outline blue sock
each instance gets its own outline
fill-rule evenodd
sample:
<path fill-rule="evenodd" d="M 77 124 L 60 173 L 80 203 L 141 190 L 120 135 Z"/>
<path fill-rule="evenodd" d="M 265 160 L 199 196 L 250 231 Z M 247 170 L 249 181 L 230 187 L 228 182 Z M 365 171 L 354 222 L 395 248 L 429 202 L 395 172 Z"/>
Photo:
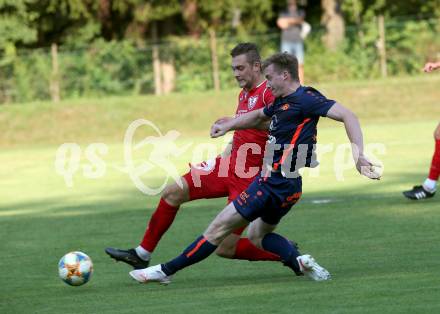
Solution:
<path fill-rule="evenodd" d="M 301 255 L 295 246 L 289 241 L 285 238 L 275 233 L 268 233 L 263 237 L 262 241 L 262 245 L 265 250 L 273 253 L 280 256 L 283 263 L 294 271 L 297 275 L 301 274 L 300 269 L 298 262 L 295 258 Z"/>
<path fill-rule="evenodd" d="M 184 250 L 183 253 L 174 259 L 164 264 L 161 264 L 162 271 L 169 276 L 186 267 L 196 263 L 206 258 L 210 255 L 215 251 L 217 247 L 206 240 L 207 239 L 203 236 L 198 237 L 195 241 Z"/>

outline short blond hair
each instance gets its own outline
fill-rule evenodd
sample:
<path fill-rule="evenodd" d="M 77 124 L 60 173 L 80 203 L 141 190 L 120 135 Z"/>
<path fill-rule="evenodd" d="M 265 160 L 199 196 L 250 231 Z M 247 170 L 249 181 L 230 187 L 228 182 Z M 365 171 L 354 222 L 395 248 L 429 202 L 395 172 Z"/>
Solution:
<path fill-rule="evenodd" d="M 276 53 L 263 61 L 262 68 L 264 69 L 273 64 L 275 71 L 279 73 L 283 71 L 287 71 L 290 75 L 293 80 L 299 82 L 298 67 L 298 61 L 296 56 L 286 53 Z"/>

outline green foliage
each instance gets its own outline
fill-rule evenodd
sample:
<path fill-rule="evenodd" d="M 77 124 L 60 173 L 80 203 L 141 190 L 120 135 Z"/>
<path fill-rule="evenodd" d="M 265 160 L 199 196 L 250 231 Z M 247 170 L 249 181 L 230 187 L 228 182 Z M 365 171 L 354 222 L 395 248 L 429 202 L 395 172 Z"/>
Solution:
<path fill-rule="evenodd" d="M 154 92 L 151 45 L 146 45 L 146 49 L 140 49 L 131 41 L 113 41 L 95 40 L 85 48 L 61 48 L 59 54 L 61 81 L 61 94 L 63 98 L 87 96 L 144 94 Z M 380 73 L 376 43 L 378 36 L 377 23 L 374 19 L 370 22 L 347 28 L 345 41 L 337 51 L 331 52 L 325 49 L 321 40 L 324 31 L 316 28 L 307 39 L 306 44 L 305 70 L 307 83 L 335 80 L 365 79 L 378 78 Z M 386 19 L 387 66 L 389 75 L 408 75 L 418 73 L 424 61 L 435 58 L 440 46 L 440 40 L 437 35 L 438 25 L 436 20 L 414 21 L 403 21 Z M 41 50 L 18 54 L 12 45 L 3 59 L 8 61 L 2 65 L 0 75 L 6 78 L 0 83 L 0 102 L 21 102 L 48 99 L 49 81 L 51 70 L 50 54 L 48 50 Z M 171 37 L 159 45 L 159 53 L 162 60 L 167 60 L 173 63 L 176 71 L 176 91 L 181 92 L 200 91 L 212 89 L 213 85 L 211 53 L 207 36 L 203 36 L 197 40 L 183 37 Z M 217 54 L 219 63 L 221 87 L 225 89 L 237 87 L 230 69 L 230 51 L 238 42 L 249 41 L 255 42 L 260 48 L 262 57 L 266 57 L 279 50 L 279 32 L 255 35 L 240 34 L 236 36 L 229 35 L 217 38 Z M 91 25 L 90 35 L 97 30 Z"/>
<path fill-rule="evenodd" d="M 245 1 L 239 1 L 238 7 L 242 15 L 241 14 L 242 25 L 240 25 L 240 29 L 244 32 L 251 33 L 262 32 L 267 31 L 270 25 L 268 22 L 275 17 L 279 13 L 273 10 L 273 4 L 269 1 L 263 0 Z"/>
<path fill-rule="evenodd" d="M 48 99 L 51 70 L 51 59 L 48 47 L 54 42 L 60 46 L 59 58 L 61 83 L 61 96 L 65 98 L 86 96 L 144 94 L 154 92 L 150 33 L 154 22 L 160 35 L 168 34 L 158 39 L 161 60 L 174 64 L 176 75 L 175 85 L 178 92 L 208 90 L 213 88 L 211 52 L 207 33 L 209 29 L 215 29 L 217 36 L 217 55 L 219 63 L 221 88 L 234 88 L 236 84 L 230 70 L 230 49 L 239 42 L 252 41 L 259 45 L 263 58 L 279 50 L 279 31 L 275 25 L 276 14 L 284 7 L 284 3 L 261 0 L 194 1 L 197 5 L 191 38 L 179 36 L 190 30 L 183 12 L 186 1 L 134 0 L 104 0 L 100 1 L 84 0 L 0 0 L 0 103 Z M 381 0 L 347 0 L 342 2 L 342 9 L 347 26 L 345 40 L 335 52 L 327 51 L 321 41 L 324 30 L 314 23 L 312 31 L 306 41 L 305 75 L 307 83 L 331 80 L 369 79 L 380 77 L 377 46 L 378 33 L 376 16 L 381 13 L 385 16 L 387 61 L 389 75 L 410 75 L 418 72 L 425 61 L 437 58 L 440 49 L 438 0 L 385 1 Z M 307 7 L 310 20 L 317 21 L 320 13 L 310 1 Z M 40 47 L 39 50 L 29 50 L 25 47 Z M 413 18 L 403 18 L 409 15 Z"/>
<path fill-rule="evenodd" d="M 100 95 L 126 95 L 136 93 L 150 93 L 153 89 L 151 71 L 151 52 L 138 50 L 132 43 L 127 41 L 121 42 L 107 42 L 100 40 L 95 42 L 86 49 L 72 52 L 62 52 L 60 60 L 62 77 L 61 79 L 63 94 L 66 97 L 74 97 Z"/>
<path fill-rule="evenodd" d="M 4 60 L 7 60 L 0 69 L 0 77 L 4 76 L 0 83 L 0 102 L 23 102 L 36 100 L 49 99 L 49 81 L 51 70 L 51 61 L 47 53 L 41 50 L 30 51 L 26 54 L 21 54 L 17 55 L 13 46 L 6 50 Z"/>
<path fill-rule="evenodd" d="M 368 79 L 380 77 L 378 54 L 376 44 L 379 37 L 376 19 L 355 26 L 347 27 L 345 41 L 335 53 L 325 50 L 320 39 L 323 33 L 319 31 L 313 32 L 306 42 L 306 76 L 308 81 L 325 81 L 335 79 Z M 387 66 L 389 75 L 409 75 L 419 73 L 425 61 L 436 58 L 436 54 L 440 48 L 440 40 L 437 34 L 439 25 L 437 20 L 400 20 L 385 18 L 386 36 Z"/>
<path fill-rule="evenodd" d="M 13 64 L 14 80 L 16 87 L 13 95 L 16 100 L 20 102 L 38 100 L 50 98 L 49 87 L 51 68 L 50 60 L 45 53 L 37 50 L 27 55 L 18 57 Z"/>
<path fill-rule="evenodd" d="M 69 49 L 73 49 L 74 50 L 84 48 L 85 44 L 93 42 L 93 39 L 99 37 L 101 25 L 93 21 L 90 21 L 83 26 L 74 29 L 67 34 L 64 39 L 64 46 Z"/>
<path fill-rule="evenodd" d="M 36 1 L 30 0 L 0 0 L 0 103 L 19 99 L 18 93 L 22 92 L 29 93 L 30 83 L 31 77 L 27 77 L 22 80 L 18 77 L 28 70 L 24 69 L 25 64 L 18 64 L 14 65 L 17 53 L 16 44 L 30 44 L 35 42 L 37 38 L 37 31 L 33 27 L 33 22 L 36 16 L 35 12 L 28 11 L 27 6 Z"/>
<path fill-rule="evenodd" d="M 166 1 L 156 0 L 115 0 L 111 2 L 111 8 L 113 12 L 118 14 L 121 16 L 129 16 L 128 20 L 131 20 L 128 22 L 138 23 L 142 23 L 147 24 L 153 21 L 159 21 L 163 20 L 180 12 L 180 4 L 178 0 L 170 0 Z"/>
<path fill-rule="evenodd" d="M 32 22 L 35 18 L 35 13 L 27 11 L 27 5 L 36 1 L 34 0 L 0 0 L 0 56 L 2 53 L 2 47 L 3 49 L 7 43 L 31 43 L 35 41 L 37 36 L 37 31 L 32 26 Z"/>
<path fill-rule="evenodd" d="M 344 0 L 342 3 L 342 8 L 347 22 L 357 23 L 361 21 L 366 21 L 370 20 L 379 13 L 389 16 L 399 17 L 404 16 L 415 16 L 429 18 L 438 17 L 440 14 L 439 0 L 415 0 L 397 1 L 375 0 Z"/>
<path fill-rule="evenodd" d="M 403 28 L 394 29 L 392 24 L 387 29 L 387 41 L 389 60 L 388 64 L 391 71 L 391 74 L 398 75 L 402 73 L 414 74 L 420 72 L 423 67 L 423 63 L 429 59 L 437 57 L 434 53 L 439 51 L 440 41 L 436 28 L 436 24 L 428 21 L 421 21 L 417 22 L 413 21 L 409 21 L 403 25 Z"/>
<path fill-rule="evenodd" d="M 197 91 L 210 89 L 212 85 L 211 66 L 211 60 L 209 46 L 207 39 L 197 40 L 186 38 L 173 38 L 171 48 L 167 45 L 163 45 L 160 47 L 161 51 L 166 51 L 174 56 L 174 63 L 177 72 L 176 89 L 178 91 Z"/>

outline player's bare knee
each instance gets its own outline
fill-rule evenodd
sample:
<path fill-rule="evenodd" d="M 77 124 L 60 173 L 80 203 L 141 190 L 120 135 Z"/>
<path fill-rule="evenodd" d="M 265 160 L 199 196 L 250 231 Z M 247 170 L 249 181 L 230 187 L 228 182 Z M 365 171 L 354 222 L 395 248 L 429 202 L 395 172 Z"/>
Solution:
<path fill-rule="evenodd" d="M 240 238 L 240 236 L 233 234 L 231 234 L 224 239 L 218 247 L 215 252 L 218 256 L 225 258 L 232 258 L 235 256 L 236 248 L 237 243 Z"/>
<path fill-rule="evenodd" d="M 251 223 L 248 229 L 248 235 L 247 233 L 248 238 L 256 247 L 261 248 L 262 248 L 261 242 L 264 235 L 264 234 L 261 233 L 258 227 L 254 221 L 253 223 Z"/>
<path fill-rule="evenodd" d="M 234 257 L 235 253 L 235 245 L 227 244 L 223 244 L 223 241 L 218 247 L 215 252 L 216 254 L 217 255 L 224 258 L 228 258 L 230 259 Z"/>
<path fill-rule="evenodd" d="M 176 184 L 175 183 L 166 187 L 163 191 L 161 196 L 167 203 L 173 206 L 178 206 L 187 201 L 189 197 L 188 198 L 187 192 L 186 190 L 181 188 Z"/>
<path fill-rule="evenodd" d="M 218 222 L 215 221 L 211 223 L 211 224 L 205 232 L 204 235 L 210 243 L 214 244 L 219 246 L 224 239 L 227 235 L 227 231 L 225 227 L 221 222 L 222 221 Z"/>
<path fill-rule="evenodd" d="M 257 247 L 260 248 L 262 248 L 262 243 L 261 245 L 262 239 L 261 235 L 256 233 L 251 233 L 251 231 L 248 235 L 249 240 Z"/>
<path fill-rule="evenodd" d="M 219 246 L 220 244 L 223 239 L 223 238 L 220 232 L 207 232 L 209 233 L 205 233 L 204 236 L 211 244 Z"/>

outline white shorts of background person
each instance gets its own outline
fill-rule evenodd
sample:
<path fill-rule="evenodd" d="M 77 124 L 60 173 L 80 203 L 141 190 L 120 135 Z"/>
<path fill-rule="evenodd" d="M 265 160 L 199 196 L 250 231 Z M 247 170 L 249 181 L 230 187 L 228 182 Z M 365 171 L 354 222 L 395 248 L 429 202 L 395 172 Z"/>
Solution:
<path fill-rule="evenodd" d="M 282 41 L 281 44 L 281 52 L 287 52 L 287 53 L 295 55 L 298 60 L 298 65 L 303 65 L 304 63 L 304 46 L 303 42 L 297 41 L 299 42 L 294 42 Z"/>

